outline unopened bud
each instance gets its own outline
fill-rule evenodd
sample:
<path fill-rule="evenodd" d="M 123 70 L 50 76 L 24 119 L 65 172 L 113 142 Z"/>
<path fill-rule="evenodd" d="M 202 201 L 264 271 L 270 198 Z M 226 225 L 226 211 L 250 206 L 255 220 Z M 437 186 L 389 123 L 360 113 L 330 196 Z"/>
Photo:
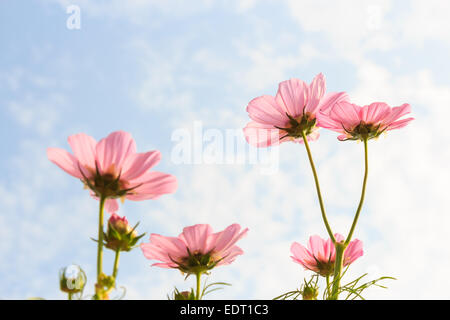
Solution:
<path fill-rule="evenodd" d="M 317 300 L 317 299 L 319 292 L 317 288 L 316 287 L 306 286 L 304 287 L 302 294 L 303 300 Z"/>
<path fill-rule="evenodd" d="M 64 292 L 73 294 L 74 293 L 78 293 L 83 291 L 85 285 L 87 280 L 85 272 L 82 270 L 80 266 L 76 265 L 70 265 L 66 267 L 61 269 L 59 274 L 60 284 L 60 290 Z"/>
<path fill-rule="evenodd" d="M 179 292 L 178 289 L 175 289 L 173 295 L 173 300 L 195 300 L 195 294 L 192 288 L 191 291 L 185 291 Z"/>
<path fill-rule="evenodd" d="M 114 251 L 130 251 L 136 244 L 139 239 L 145 235 L 143 234 L 138 236 L 135 229 L 137 225 L 133 228 L 128 224 L 126 217 L 121 217 L 114 213 L 108 221 L 107 231 L 105 235 L 104 233 L 105 246 L 110 249 Z"/>

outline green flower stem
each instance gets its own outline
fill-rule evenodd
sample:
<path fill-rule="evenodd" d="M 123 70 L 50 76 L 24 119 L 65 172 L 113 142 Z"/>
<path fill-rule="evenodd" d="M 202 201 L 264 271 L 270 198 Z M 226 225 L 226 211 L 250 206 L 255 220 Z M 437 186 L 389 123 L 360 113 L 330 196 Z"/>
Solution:
<path fill-rule="evenodd" d="M 333 300 L 337 300 L 338 298 L 340 286 L 341 274 L 343 266 L 343 264 L 344 252 L 347 246 L 345 243 L 341 242 L 336 242 L 335 246 L 336 250 L 336 256 L 334 272 L 332 293 L 330 299 Z"/>
<path fill-rule="evenodd" d="M 120 254 L 120 249 L 117 249 L 115 252 L 115 258 L 114 262 L 113 271 L 112 275 L 114 279 L 115 280 L 117 276 L 119 262 Z"/>
<path fill-rule="evenodd" d="M 319 182 L 317 174 L 309 146 L 306 135 L 304 131 L 302 131 L 302 136 L 307 152 L 314 178 L 318 197 L 323 220 L 326 227 L 328 233 L 334 245 L 336 242 L 336 240 L 329 224 L 327 219 L 325 210 L 322 198 Z"/>
<path fill-rule="evenodd" d="M 73 294 L 70 292 L 68 294 L 68 300 L 73 300 L 72 297 Z"/>
<path fill-rule="evenodd" d="M 326 296 L 329 297 L 330 295 L 330 275 L 327 275 L 326 278 L 326 285 L 327 283 L 326 292 Z"/>
<path fill-rule="evenodd" d="M 360 201 L 357 210 L 350 230 L 346 240 L 345 239 L 345 244 L 347 244 L 350 242 L 355 228 L 362 208 L 365 196 L 366 185 L 368 176 L 368 141 L 369 140 L 365 139 L 363 141 L 364 145 L 365 159 L 365 171 L 362 189 Z"/>
<path fill-rule="evenodd" d="M 98 236 L 98 240 L 97 261 L 97 282 L 100 283 L 100 278 L 102 273 L 103 251 L 103 235 L 104 229 L 103 225 L 104 215 L 104 206 L 106 199 L 106 197 L 102 195 L 100 198 L 99 211 L 99 221 Z"/>
<path fill-rule="evenodd" d="M 201 272 L 197 272 L 196 275 L 196 299 L 194 300 L 200 300 L 200 296 L 201 280 Z"/>
<path fill-rule="evenodd" d="M 365 196 L 366 185 L 368 176 L 368 138 L 363 139 L 364 146 L 365 160 L 365 171 L 360 201 L 350 230 L 345 242 L 341 243 L 335 243 L 336 251 L 336 255 L 334 275 L 333 282 L 333 287 L 331 299 L 338 300 L 341 273 L 343 265 L 344 252 L 351 240 L 362 208 Z"/>

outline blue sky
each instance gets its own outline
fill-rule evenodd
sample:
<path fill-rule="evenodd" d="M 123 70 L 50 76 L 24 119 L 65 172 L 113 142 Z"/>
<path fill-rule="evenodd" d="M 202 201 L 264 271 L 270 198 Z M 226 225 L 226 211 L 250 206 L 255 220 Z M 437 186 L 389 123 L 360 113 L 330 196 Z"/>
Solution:
<path fill-rule="evenodd" d="M 305 243 L 311 234 L 327 235 L 321 222 L 312 177 L 302 145 L 287 144 L 275 149 L 279 157 L 279 170 L 273 175 L 263 175 L 257 166 L 250 164 L 176 164 L 171 156 L 175 144 L 171 136 L 178 130 L 192 131 L 196 121 L 206 129 L 240 131 L 249 120 L 244 108 L 250 100 L 262 94 L 275 94 L 279 82 L 294 76 L 309 82 L 320 71 L 327 77 L 327 91 L 347 91 L 354 102 L 362 105 L 382 100 L 393 106 L 410 102 L 416 122 L 369 145 L 370 165 L 368 196 L 355 236 L 365 243 L 365 255 L 351 268 L 354 276 L 369 271 L 369 278 L 388 274 L 398 278 L 388 290 L 372 289 L 366 296 L 375 299 L 449 299 L 448 280 L 442 277 L 450 266 L 450 250 L 446 245 L 447 227 L 450 223 L 446 201 L 450 178 L 447 123 L 450 101 L 450 28 L 446 14 L 450 8 L 444 1 L 276 1 L 272 0 L 220 1 L 126 1 L 67 1 L 63 0 L 21 1 L 0 1 L 0 133 L 4 136 L 0 160 L 0 221 L 5 227 L 0 239 L 0 298 L 21 299 L 36 296 L 57 299 L 66 298 L 58 290 L 57 274 L 60 268 L 72 263 L 82 264 L 91 281 L 95 274 L 96 245 L 88 238 L 96 236 L 97 204 L 79 182 L 48 161 L 45 152 L 47 147 L 68 148 L 67 136 L 81 131 L 99 139 L 116 130 L 131 131 L 140 152 L 158 148 L 164 157 L 155 170 L 175 174 L 180 182 L 177 192 L 154 201 L 126 202 L 119 211 L 132 223 L 140 221 L 141 232 L 177 235 L 186 224 L 209 223 L 218 231 L 235 222 L 251 229 L 240 245 L 246 253 L 229 266 L 215 269 L 211 281 L 228 281 L 234 285 L 212 294 L 210 298 L 269 299 L 297 287 L 308 273 L 290 259 L 289 246 L 294 241 Z M 337 232 L 347 233 L 358 200 L 363 171 L 362 144 L 339 143 L 334 133 L 323 131 L 320 139 L 312 145 L 331 222 Z M 178 271 L 152 268 L 139 249 L 122 255 L 119 277 L 119 283 L 127 288 L 127 298 L 164 299 L 174 286 L 184 289 L 193 285 L 191 278 L 185 281 Z M 72 4 L 80 6 L 81 29 L 67 29 L 67 7 Z M 88 283 L 87 293 L 91 293 L 92 282 Z"/>

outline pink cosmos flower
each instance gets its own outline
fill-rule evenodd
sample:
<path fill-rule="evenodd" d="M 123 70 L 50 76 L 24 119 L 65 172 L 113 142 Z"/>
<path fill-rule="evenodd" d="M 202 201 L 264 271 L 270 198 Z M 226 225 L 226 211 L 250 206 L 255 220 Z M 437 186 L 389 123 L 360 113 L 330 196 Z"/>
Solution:
<path fill-rule="evenodd" d="M 382 133 L 387 131 L 402 128 L 415 118 L 399 119 L 412 111 L 409 104 L 404 104 L 400 106 L 392 108 L 384 102 L 376 102 L 362 107 L 348 102 L 349 101 L 343 101 L 336 104 L 328 110 L 322 111 L 318 114 L 318 120 L 320 126 L 343 134 L 337 137 L 340 141 L 351 140 L 360 140 L 376 138 Z"/>
<path fill-rule="evenodd" d="M 291 246 L 291 253 L 294 255 L 290 257 L 297 263 L 301 264 L 304 268 L 315 272 L 323 276 L 333 275 L 336 251 L 331 239 L 325 240 L 316 235 L 310 237 L 307 248 L 295 241 Z M 351 264 L 358 258 L 363 255 L 363 245 L 362 241 L 355 239 L 349 243 L 344 253 L 343 265 L 346 266 Z M 340 242 L 344 240 L 343 236 L 339 234 L 335 234 L 336 241 Z"/>
<path fill-rule="evenodd" d="M 122 131 L 115 131 L 98 142 L 93 138 L 83 133 L 72 135 L 67 139 L 72 149 L 72 154 L 63 149 L 55 148 L 47 148 L 47 158 L 66 172 L 79 179 L 90 189 L 93 196 L 98 198 L 102 196 L 106 198 L 105 208 L 110 214 L 118 210 L 117 198 L 127 199 L 135 201 L 155 199 L 164 194 L 176 192 L 177 181 L 174 176 L 160 172 L 148 171 L 160 161 L 161 155 L 159 151 L 151 151 L 143 153 L 137 153 L 134 139 L 129 133 Z"/>
<path fill-rule="evenodd" d="M 255 98 L 248 104 L 247 109 L 249 116 L 253 121 L 249 122 L 244 129 L 244 134 L 248 143 L 257 147 L 267 147 L 271 145 L 277 145 L 286 141 L 302 142 L 302 131 L 304 131 L 308 140 L 316 140 L 319 136 L 316 124 L 316 115 L 319 110 L 329 110 L 335 103 L 348 100 L 348 96 L 345 92 L 325 94 L 326 88 L 325 79 L 322 73 L 319 73 L 309 85 L 302 80 L 294 78 L 280 83 L 276 96 L 265 95 Z"/>
<path fill-rule="evenodd" d="M 234 244 L 248 233 L 248 228 L 242 231 L 239 224 L 233 224 L 229 226 L 224 230 L 220 232 L 214 233 L 210 225 L 206 224 L 198 224 L 184 228 L 182 233 L 177 237 L 167 237 L 156 234 L 151 234 L 149 243 L 142 243 L 141 248 L 146 259 L 153 259 L 161 261 L 160 263 L 154 263 L 153 266 L 157 266 L 165 268 L 177 268 L 186 273 L 193 274 L 206 272 L 216 266 L 231 264 L 237 256 L 243 254 L 243 250 Z"/>

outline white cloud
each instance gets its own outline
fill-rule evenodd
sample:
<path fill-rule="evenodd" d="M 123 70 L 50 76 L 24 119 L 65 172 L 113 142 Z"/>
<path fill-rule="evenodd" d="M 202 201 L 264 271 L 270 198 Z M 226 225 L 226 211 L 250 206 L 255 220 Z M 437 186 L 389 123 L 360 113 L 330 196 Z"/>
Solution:
<path fill-rule="evenodd" d="M 292 0 L 287 2 L 288 7 L 292 16 L 306 32 L 324 34 L 333 47 L 333 55 L 337 54 L 350 60 L 357 59 L 366 51 L 375 49 L 384 51 L 392 47 L 393 39 L 392 22 L 386 20 L 385 15 L 389 12 L 391 5 L 389 0 L 376 2 L 370 1 L 351 0 L 330 2 L 325 0 L 321 1 L 300 1 Z"/>
<path fill-rule="evenodd" d="M 427 40 L 431 40 L 443 43 L 449 44 L 450 35 L 450 31 L 447 12 L 450 10 L 450 2 L 435 0 L 425 2 L 418 0 L 412 0 L 409 4 L 409 10 L 406 10 L 400 14 L 401 18 L 398 24 L 398 26 L 403 34 L 405 40 L 410 44 L 420 47 L 424 45 Z"/>

